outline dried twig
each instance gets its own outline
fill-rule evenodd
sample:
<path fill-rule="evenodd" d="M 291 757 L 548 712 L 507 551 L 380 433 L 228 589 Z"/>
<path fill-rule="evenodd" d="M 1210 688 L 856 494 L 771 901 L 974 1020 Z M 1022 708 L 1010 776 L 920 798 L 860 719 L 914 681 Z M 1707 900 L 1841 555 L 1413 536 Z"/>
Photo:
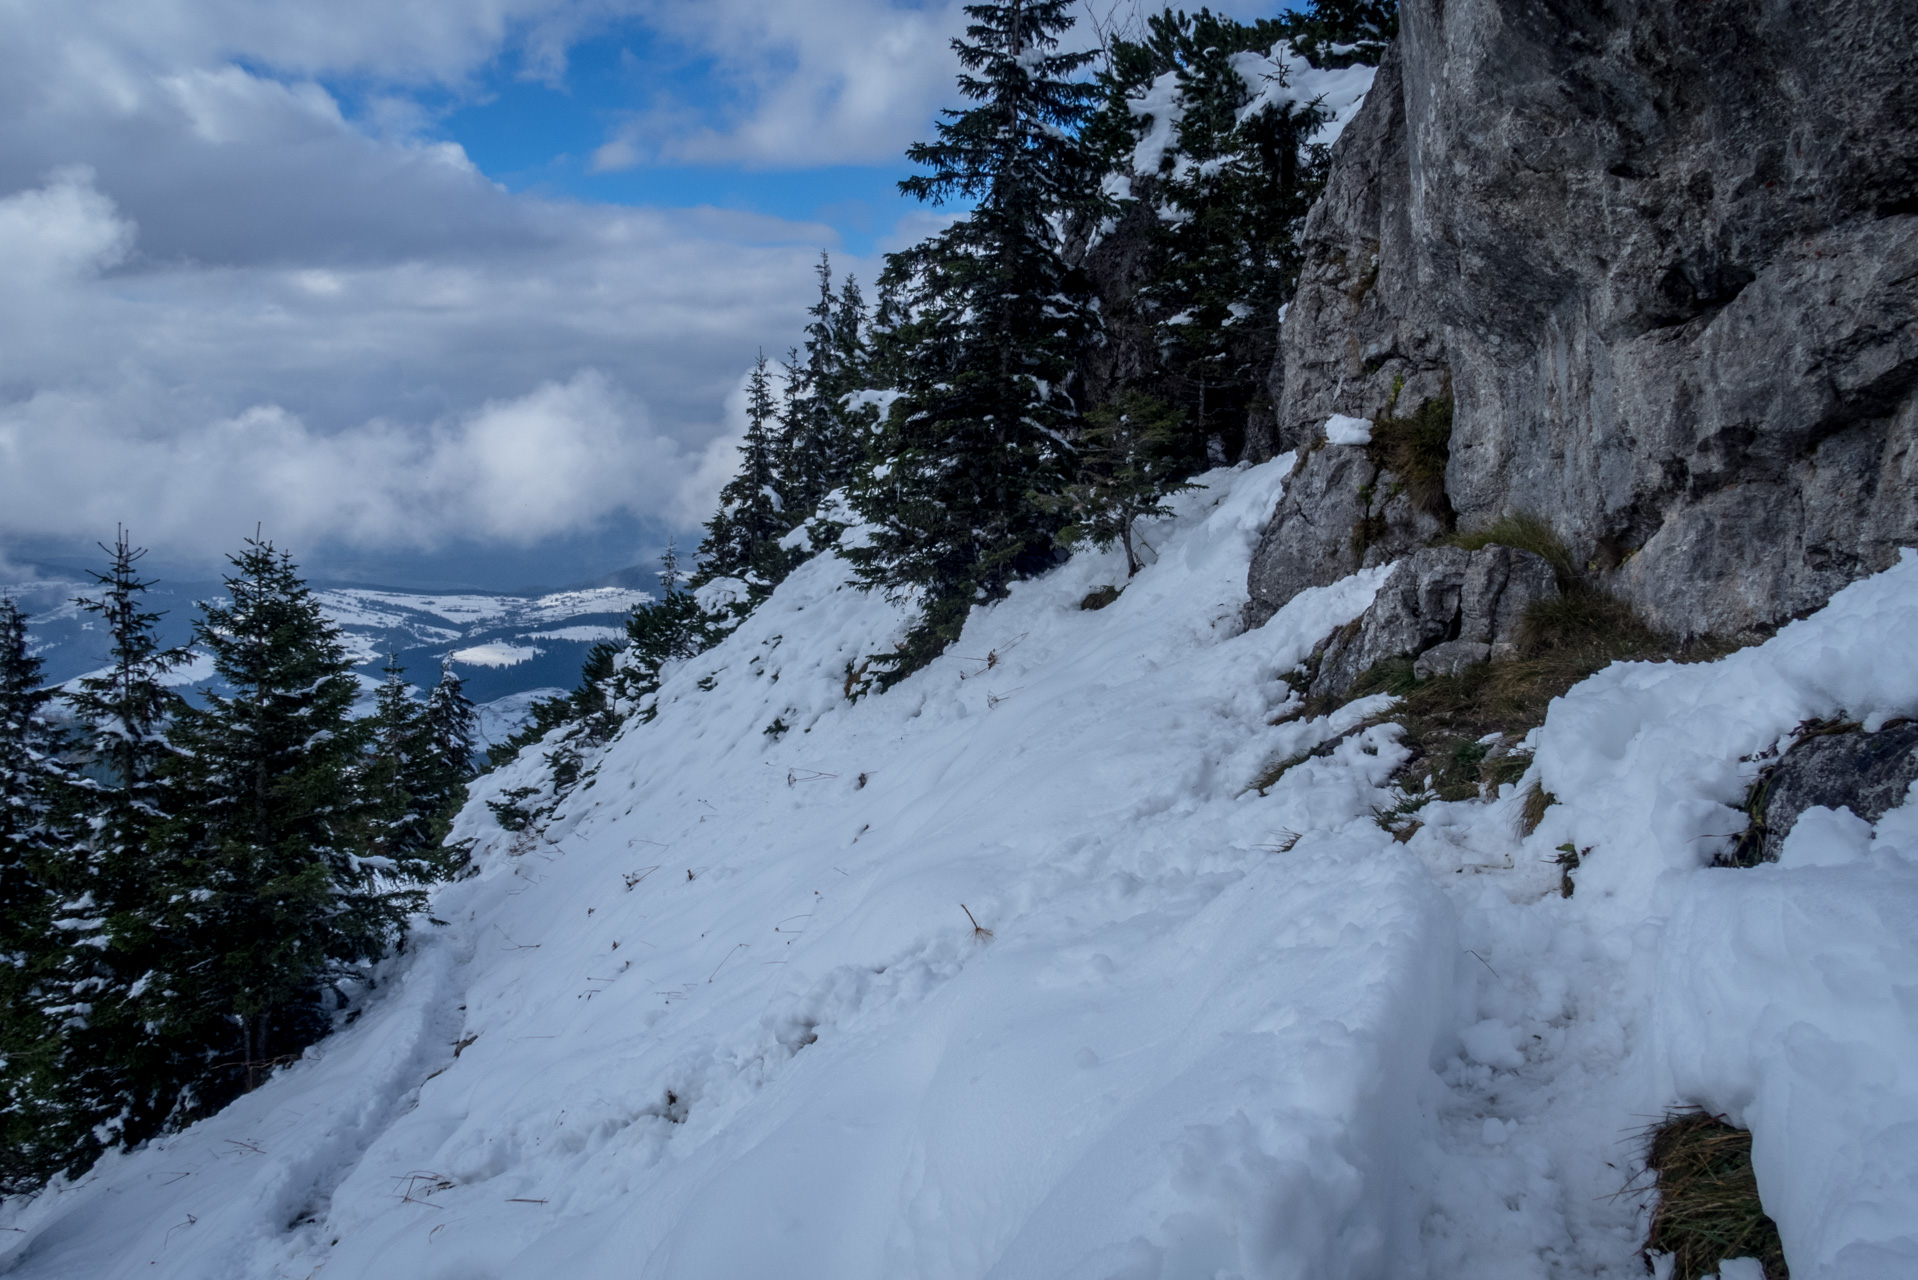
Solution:
<path fill-rule="evenodd" d="M 710 984 L 727 961 L 739 950 L 749 948 L 750 944 L 742 942 L 736 944 L 722 959 L 706 981 Z"/>
<path fill-rule="evenodd" d="M 965 904 L 961 903 L 962 910 L 966 913 L 973 926 L 973 936 L 982 941 L 991 939 L 994 935 L 993 931 L 981 926 Z"/>

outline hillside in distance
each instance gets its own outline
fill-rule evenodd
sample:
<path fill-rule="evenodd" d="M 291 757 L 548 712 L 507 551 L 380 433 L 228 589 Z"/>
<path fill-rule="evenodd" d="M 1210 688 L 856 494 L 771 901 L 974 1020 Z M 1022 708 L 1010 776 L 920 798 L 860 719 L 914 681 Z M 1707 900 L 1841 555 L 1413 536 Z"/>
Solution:
<path fill-rule="evenodd" d="M 624 621 L 632 609 L 653 599 L 647 591 L 625 586 L 594 586 L 544 593 L 408 592 L 354 586 L 316 587 L 316 597 L 341 632 L 364 685 L 376 683 L 389 654 L 395 656 L 415 686 L 431 686 L 444 660 L 450 660 L 480 712 L 483 740 L 500 741 L 519 727 L 533 698 L 570 690 L 593 643 L 624 640 Z M 44 661 L 47 680 L 61 684 L 100 668 L 106 643 L 95 618 L 75 603 L 92 585 L 67 576 L 0 584 L 0 594 L 12 596 L 28 614 L 34 653 Z M 148 594 L 150 607 L 165 612 L 159 628 L 169 644 L 190 644 L 196 601 L 219 597 L 224 590 L 217 580 L 159 581 Z M 210 665 L 203 657 L 175 674 L 182 688 L 200 687 L 213 679 Z"/>

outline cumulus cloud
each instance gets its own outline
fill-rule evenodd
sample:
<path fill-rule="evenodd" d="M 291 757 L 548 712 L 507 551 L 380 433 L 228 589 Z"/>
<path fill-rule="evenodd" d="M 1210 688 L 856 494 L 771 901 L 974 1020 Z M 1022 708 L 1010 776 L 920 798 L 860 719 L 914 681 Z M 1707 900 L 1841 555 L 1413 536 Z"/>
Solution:
<path fill-rule="evenodd" d="M 435 110 L 467 100 L 500 64 L 558 85 L 578 39 L 638 22 L 709 70 L 711 94 L 636 104 L 597 157 L 604 168 L 659 160 L 785 166 L 892 159 L 952 96 L 951 36 L 964 22 L 955 0 L 344 0 L 318 7 L 239 0 L 12 0 L 0 53 L 0 550 L 69 537 L 87 546 L 124 520 L 166 554 L 224 551 L 257 521 L 303 542 L 429 548 L 463 540 L 518 547 L 625 520 L 692 533 L 736 463 L 740 378 L 757 347 L 779 350 L 798 336 L 818 248 L 837 244 L 830 228 L 733 212 L 596 206 L 506 192 L 431 130 Z M 355 84 L 355 113 L 327 86 Z M 873 264 L 840 261 L 868 280 Z"/>
<path fill-rule="evenodd" d="M 738 428 L 729 404 L 753 349 L 801 320 L 820 229 L 731 214 L 589 209 L 521 202 L 528 233 L 521 246 L 380 263 L 211 267 L 179 262 L 123 268 L 137 253 L 139 228 L 79 170 L 66 170 L 0 200 L 0 412 L 0 540 L 66 538 L 85 546 L 124 520 L 169 554 L 212 558 L 259 522 L 301 546 L 433 548 L 458 540 L 520 545 L 588 530 L 620 517 L 692 531 L 709 511 Z"/>
<path fill-rule="evenodd" d="M 638 9 L 654 27 L 715 62 L 715 77 L 732 92 L 719 103 L 666 96 L 636 106 L 591 158 L 596 168 L 613 171 L 653 162 L 739 163 L 774 168 L 876 163 L 895 159 L 909 142 L 925 138 L 939 108 L 955 105 L 957 62 L 950 44 L 968 23 L 963 0 L 701 0 L 649 0 Z M 1144 31 L 1144 16 L 1163 7 L 1140 0 L 1082 0 L 1075 13 L 1079 23 L 1062 38 L 1068 49 L 1097 48 L 1101 32 L 1138 36 Z M 1213 0 L 1212 11 L 1246 19 L 1272 15 L 1271 0 Z"/>
<path fill-rule="evenodd" d="M 418 428 L 381 419 L 322 433 L 277 405 L 259 405 L 227 418 L 169 431 L 128 431 L 112 401 L 49 393 L 0 411 L 0 508 L 13 528 L 91 539 L 124 519 L 174 552 L 217 553 L 258 524 L 297 544 L 433 548 L 457 537 L 524 545 L 622 513 L 642 515 L 679 510 L 706 485 L 704 449 L 684 446 L 652 429 L 644 410 L 596 371 L 587 370 L 511 399 L 491 401 L 460 417 Z"/>
<path fill-rule="evenodd" d="M 734 92 L 718 112 L 668 98 L 645 106 L 625 120 L 592 159 L 602 169 L 622 168 L 657 160 L 700 163 L 743 162 L 774 167 L 877 162 L 895 158 L 903 146 L 924 132 L 926 120 L 952 96 L 956 63 L 949 42 L 965 21 L 959 0 L 910 7 L 881 0 L 792 0 L 776 5 L 747 0 L 712 0 L 700 5 L 654 3 L 644 11 L 658 29 L 721 59 L 715 74 Z"/>
<path fill-rule="evenodd" d="M 123 261 L 132 245 L 134 229 L 94 187 L 92 170 L 84 166 L 74 166 L 54 172 L 45 186 L 0 199 L 0 275 L 16 288 L 92 274 Z"/>

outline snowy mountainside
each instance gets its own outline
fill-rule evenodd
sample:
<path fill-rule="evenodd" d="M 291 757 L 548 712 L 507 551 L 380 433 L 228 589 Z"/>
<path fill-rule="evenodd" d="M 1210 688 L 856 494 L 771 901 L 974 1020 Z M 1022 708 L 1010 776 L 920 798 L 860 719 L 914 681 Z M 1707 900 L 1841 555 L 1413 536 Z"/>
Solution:
<path fill-rule="evenodd" d="M 1120 553 L 1086 554 L 974 615 L 952 651 L 885 694 L 847 701 L 848 674 L 903 633 L 904 610 L 853 588 L 839 559 L 815 557 L 719 646 L 667 674 L 656 721 L 626 727 L 537 831 L 502 831 L 484 802 L 543 777 L 530 758 L 482 779 L 457 831 L 476 840 L 476 876 L 444 887 L 355 1020 L 225 1112 L 5 1211 L 4 1259 L 19 1277 L 459 1277 L 1085 1277 L 1639 1277 L 1644 1223 L 1631 1134 L 1672 1104 L 1699 1102 L 1751 1124 L 1762 1189 L 1798 1276 L 1910 1275 L 1918 1261 L 1918 1159 L 1900 1138 L 1918 1110 L 1904 974 L 1918 962 L 1918 802 L 1862 831 L 1835 819 L 1802 827 L 1777 866 L 1710 870 L 1761 754 L 1807 716 L 1918 712 L 1918 557 L 1843 590 L 1823 612 L 1712 665 L 1614 665 L 1552 705 L 1529 776 L 1491 800 L 1429 805 L 1404 843 L 1374 821 L 1404 751 L 1384 696 L 1305 720 L 1283 678 L 1325 634 L 1365 609 L 1389 565 L 1302 593 L 1260 629 L 1240 630 L 1246 566 L 1291 461 L 1214 474 L 1143 531 L 1154 561 L 1104 610 L 1079 608 L 1088 591 L 1125 580 Z M 1536 778 L 1560 800 L 1531 837 L 1517 834 L 1523 787 Z M 1562 897 L 1554 848 L 1583 849 L 1575 895 Z M 1304 756 L 1262 796 L 1251 784 L 1271 762 Z"/>
<path fill-rule="evenodd" d="M 623 639 L 626 614 L 652 598 L 648 592 L 622 587 L 597 587 L 527 596 L 457 592 L 423 593 L 349 587 L 316 589 L 315 594 L 326 614 L 340 629 L 364 681 L 377 681 L 388 654 L 396 654 L 415 685 L 430 685 L 448 654 L 465 682 L 467 695 L 483 706 L 482 729 L 488 741 L 504 740 L 524 724 L 532 697 L 559 693 L 576 685 L 588 649 L 599 640 Z M 104 660 L 104 644 L 95 619 L 72 602 L 92 588 L 80 580 L 38 580 L 0 586 L 29 613 L 32 643 L 50 681 L 64 682 L 97 669 Z M 197 600 L 221 596 L 224 588 L 216 581 L 162 581 L 149 593 L 150 607 L 166 612 L 160 628 L 168 643 L 188 644 Z M 213 678 L 209 661 L 177 672 L 182 687 L 193 687 Z"/>

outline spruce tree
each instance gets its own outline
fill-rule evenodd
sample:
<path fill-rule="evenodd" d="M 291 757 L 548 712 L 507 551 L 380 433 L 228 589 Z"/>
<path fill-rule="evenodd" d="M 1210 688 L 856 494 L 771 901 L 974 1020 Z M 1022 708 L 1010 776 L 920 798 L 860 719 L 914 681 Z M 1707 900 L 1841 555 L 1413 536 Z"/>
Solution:
<path fill-rule="evenodd" d="M 1271 70 L 1248 71 L 1247 55 L 1267 55 L 1284 40 L 1319 67 L 1377 62 L 1395 25 L 1395 6 L 1364 0 L 1319 0 L 1310 11 L 1245 24 L 1201 9 L 1195 16 L 1169 9 L 1148 19 L 1141 40 L 1114 40 L 1101 84 L 1107 100 L 1087 135 L 1131 181 L 1132 195 L 1153 208 L 1137 294 L 1108 299 L 1112 332 L 1142 331 L 1133 345 L 1154 355 L 1139 382 L 1187 410 L 1184 446 L 1188 472 L 1238 455 L 1253 418 L 1271 413 L 1265 385 L 1277 349 L 1279 308 L 1291 297 L 1301 260 L 1297 237 L 1329 167 L 1329 147 L 1313 140 L 1329 118 L 1320 103 L 1290 98 Z M 1169 76 L 1176 90 L 1177 125 L 1153 172 L 1132 174 L 1134 147 L 1152 121 L 1135 109 L 1147 88 Z"/>
<path fill-rule="evenodd" d="M 869 543 L 850 552 L 866 582 L 918 597 L 924 612 L 907 646 L 894 658 L 888 680 L 922 664 L 957 635 L 973 602 L 1001 597 L 1015 578 L 1051 565 L 1057 520 L 1034 495 L 1056 494 L 1062 486 L 1077 409 L 1071 387 L 1075 362 L 1096 329 L 1085 280 L 1066 261 L 1060 228 L 1066 215 L 1098 199 L 1094 158 L 1076 137 L 1096 95 L 1092 86 L 1069 78 L 1096 55 L 1058 52 L 1058 34 L 1073 25 L 1067 0 L 994 0 L 966 6 L 972 22 L 955 46 L 963 66 L 959 89 L 977 106 L 946 113 L 935 142 L 913 145 L 907 155 L 928 171 L 900 183 L 903 191 L 926 201 L 973 200 L 972 212 L 927 242 L 889 258 L 883 283 L 897 291 L 904 316 L 895 334 L 900 398 L 876 440 L 877 466 L 858 484 L 854 499 L 872 527 Z"/>
<path fill-rule="evenodd" d="M 474 775 L 474 759 L 478 738 L 478 718 L 473 704 L 464 694 L 462 680 L 449 661 L 442 663 L 441 675 L 428 699 L 426 713 L 429 732 L 439 768 L 446 777 L 458 783 L 460 800 L 463 804 L 464 786 Z"/>
<path fill-rule="evenodd" d="M 1183 479 L 1180 432 L 1184 411 L 1137 392 L 1127 392 L 1116 402 L 1090 410 L 1078 442 L 1075 476 L 1054 504 L 1070 522 L 1058 534 L 1063 546 L 1092 545 L 1103 548 L 1118 540 L 1124 548 L 1129 579 L 1143 567 L 1134 545 L 1134 525 L 1139 519 L 1170 514 L 1162 500 L 1170 494 L 1194 487 Z"/>
<path fill-rule="evenodd" d="M 74 602 L 100 619 L 110 643 L 106 669 L 76 682 L 66 699 L 79 731 L 82 768 L 70 779 L 65 798 L 78 827 L 59 864 L 61 944 L 56 970 L 48 982 L 49 998 L 71 1009 L 86 1008 L 64 1022 L 57 1050 L 67 1171 L 76 1174 L 106 1145 L 142 1141 L 162 1125 L 174 1103 L 174 1084 L 194 1071 L 193 1047 L 156 1040 L 147 1029 L 166 993 L 153 979 L 184 960 L 166 924 L 179 873 L 162 833 L 181 811 L 173 775 L 180 761 L 165 734 L 185 705 L 168 678 L 192 659 L 189 649 L 164 645 L 156 629 L 162 615 L 145 607 L 144 596 L 154 583 L 142 577 L 137 563 L 147 553 L 119 531 L 105 573 L 93 573 L 99 590 Z"/>
<path fill-rule="evenodd" d="M 864 369 L 867 354 L 866 337 L 867 314 L 862 292 L 854 276 L 848 273 L 834 305 L 832 337 L 835 349 L 836 362 L 835 375 L 840 381 L 833 390 L 840 394 L 855 388 Z"/>
<path fill-rule="evenodd" d="M 42 663 L 30 654 L 26 618 L 11 598 L 0 597 L 0 1001 L 0 1086 L 0 1192 L 11 1193 L 32 1188 L 43 1180 L 61 1154 L 47 1135 L 59 1126 L 57 1034 L 63 1019 L 85 1011 L 58 1008 L 43 986 L 58 945 L 51 938 L 55 902 L 46 881 L 61 838 L 52 806 L 58 783 L 53 760 L 60 744 L 41 714 L 52 693 L 41 684 Z"/>
<path fill-rule="evenodd" d="M 171 834 L 183 850 L 183 872 L 168 923 L 195 963 L 165 977 L 176 994 L 167 1007 L 164 1032 L 204 1047 L 203 1063 L 181 1108 L 190 1114 L 260 1082 L 274 1062 L 296 1052 L 329 1029 L 331 1008 L 345 999 L 338 984 L 363 977 L 360 967 L 383 956 L 408 913 L 423 901 L 420 888 L 365 857 L 375 806 L 361 782 L 372 723 L 351 716 L 357 693 L 351 659 L 287 554 L 253 538 L 231 561 L 227 602 L 204 602 L 195 634 L 229 693 L 207 693 L 205 707 L 187 709 L 175 720 L 170 739 L 183 753 L 179 773 L 193 809 Z"/>
<path fill-rule="evenodd" d="M 661 598 L 636 608 L 627 620 L 628 645 L 617 658 L 610 684 L 620 714 L 637 714 L 644 723 L 658 715 L 655 697 L 666 664 L 693 656 L 704 648 L 707 636 L 695 598 L 682 589 L 675 544 L 669 542 L 661 558 Z"/>
<path fill-rule="evenodd" d="M 817 511 L 826 495 L 847 485 L 863 448 L 853 414 L 845 407 L 844 396 L 857 389 L 864 362 L 864 304 L 856 282 L 849 276 L 838 296 L 833 293 L 830 259 L 823 253 L 818 265 L 819 297 L 809 310 L 803 361 L 795 356 L 788 364 L 788 386 L 784 409 L 780 477 L 788 528 L 796 528 Z"/>
<path fill-rule="evenodd" d="M 374 710 L 371 750 L 363 769 L 362 785 L 370 802 L 366 863 L 401 879 L 418 882 L 444 877 L 456 858 L 441 846 L 463 791 L 464 774 L 454 775 L 440 748 L 428 705 L 417 700 L 395 656 L 389 656 Z"/>
<path fill-rule="evenodd" d="M 741 468 L 721 491 L 719 510 L 707 524 L 707 534 L 699 549 L 700 567 L 697 580 L 702 583 L 721 577 L 741 577 L 753 588 L 756 596 L 769 591 L 790 567 L 790 556 L 777 544 L 788 528 L 781 508 L 775 459 L 777 419 L 766 359 L 762 351 L 747 384 L 747 432 L 739 448 Z"/>

